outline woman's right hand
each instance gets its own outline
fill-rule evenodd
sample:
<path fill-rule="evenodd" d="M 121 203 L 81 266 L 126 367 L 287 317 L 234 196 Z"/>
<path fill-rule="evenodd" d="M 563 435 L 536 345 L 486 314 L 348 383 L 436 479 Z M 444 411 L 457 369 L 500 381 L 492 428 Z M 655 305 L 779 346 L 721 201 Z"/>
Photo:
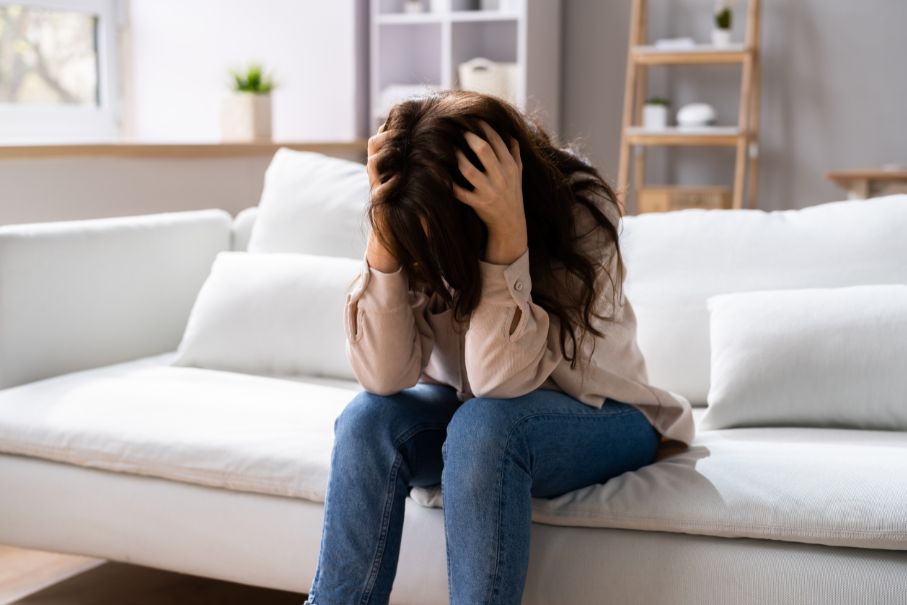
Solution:
<path fill-rule="evenodd" d="M 367 260 L 370 267 L 385 273 L 392 273 L 399 269 L 401 265 L 397 260 L 379 241 L 374 229 L 371 229 L 367 246 Z M 367 148 L 368 159 L 366 164 L 370 188 L 370 197 L 374 196 L 376 191 L 381 187 L 377 166 L 377 156 L 383 143 L 389 134 L 385 129 L 385 124 L 382 124 L 377 133 L 368 139 Z"/>

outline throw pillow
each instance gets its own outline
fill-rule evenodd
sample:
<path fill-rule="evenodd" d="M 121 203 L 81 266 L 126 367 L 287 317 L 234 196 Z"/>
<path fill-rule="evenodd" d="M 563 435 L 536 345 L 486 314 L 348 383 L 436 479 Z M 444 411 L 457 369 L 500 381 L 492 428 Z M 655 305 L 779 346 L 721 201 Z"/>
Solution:
<path fill-rule="evenodd" d="M 758 291 L 711 296 L 708 300 L 711 335 L 711 379 L 707 410 L 699 424 L 703 430 L 747 426 L 804 426 L 907 430 L 907 284 Z"/>
<path fill-rule="evenodd" d="M 311 152 L 281 148 L 275 154 L 265 174 L 264 185 L 257 215 L 249 236 L 247 251 L 253 253 L 300 253 L 361 259 L 365 253 L 368 231 L 366 212 L 369 199 L 369 186 L 366 168 L 364 164 Z"/>
<path fill-rule="evenodd" d="M 345 333 L 343 312 L 347 291 L 362 268 L 363 260 L 290 253 L 255 254 L 233 251 L 223 251 L 218 254 L 194 304 L 173 365 L 198 367 L 263 375 L 312 375 L 356 380 L 345 354 Z"/>

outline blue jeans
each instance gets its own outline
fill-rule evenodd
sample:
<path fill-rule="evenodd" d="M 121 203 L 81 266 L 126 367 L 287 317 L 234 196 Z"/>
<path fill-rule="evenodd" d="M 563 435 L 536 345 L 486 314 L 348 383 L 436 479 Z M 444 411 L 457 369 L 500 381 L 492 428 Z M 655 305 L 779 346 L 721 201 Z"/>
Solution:
<path fill-rule="evenodd" d="M 520 604 L 528 568 L 532 497 L 551 498 L 653 463 L 661 437 L 638 408 L 609 398 L 600 409 L 589 406 L 559 391 L 540 389 L 513 399 L 473 398 L 460 403 L 453 387 L 421 383 L 388 397 L 361 391 L 337 417 L 318 562 L 306 605 L 343 605 L 388 603 L 398 561 L 406 500 L 411 486 L 442 486 L 449 594 L 451 605 Z"/>

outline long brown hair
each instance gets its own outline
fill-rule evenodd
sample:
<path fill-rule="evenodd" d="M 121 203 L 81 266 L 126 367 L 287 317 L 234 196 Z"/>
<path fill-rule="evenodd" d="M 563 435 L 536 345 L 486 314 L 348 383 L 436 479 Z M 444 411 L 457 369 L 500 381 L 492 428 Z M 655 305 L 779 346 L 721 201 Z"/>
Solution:
<path fill-rule="evenodd" d="M 613 206 L 619 217 L 620 209 L 614 191 L 594 167 L 581 159 L 574 151 L 557 147 L 533 114 L 523 113 L 499 97 L 461 90 L 443 90 L 399 102 L 390 110 L 383 130 L 391 131 L 376 156 L 376 165 L 382 187 L 368 205 L 368 219 L 379 240 L 402 265 L 411 287 L 437 293 L 454 311 L 457 319 L 467 318 L 479 303 L 481 291 L 480 265 L 488 235 L 486 227 L 474 210 L 452 194 L 452 181 L 471 191 L 472 187 L 459 170 L 455 151 L 458 147 L 478 169 L 485 169 L 462 135 L 468 130 L 485 139 L 479 120 L 485 120 L 507 143 L 513 136 L 519 143 L 522 166 L 522 189 L 526 219 L 533 301 L 559 320 L 561 352 L 576 367 L 577 333 L 603 335 L 591 322 L 591 316 L 613 321 L 613 314 L 601 315 L 595 308 L 606 281 L 612 285 L 611 309 L 617 308 L 624 268 L 618 245 L 617 225 L 610 221 L 595 197 Z M 602 231 L 604 244 L 614 249 L 591 256 L 581 250 L 574 215 L 575 204 L 584 205 Z M 544 287 L 557 267 L 564 270 L 575 288 Z M 614 253 L 613 264 L 600 262 Z M 579 171 L 590 178 L 571 179 Z M 569 337 L 573 354 L 565 347 Z"/>

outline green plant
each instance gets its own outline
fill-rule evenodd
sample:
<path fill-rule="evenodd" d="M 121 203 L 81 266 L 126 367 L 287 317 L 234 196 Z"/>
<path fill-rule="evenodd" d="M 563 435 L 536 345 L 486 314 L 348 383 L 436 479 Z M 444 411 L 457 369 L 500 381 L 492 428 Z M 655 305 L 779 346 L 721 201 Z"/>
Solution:
<path fill-rule="evenodd" d="M 662 105 L 668 108 L 671 104 L 671 101 L 669 99 L 662 97 L 654 96 L 648 98 L 645 103 L 648 105 Z"/>
<path fill-rule="evenodd" d="M 231 74 L 233 78 L 233 87 L 236 92 L 243 92 L 255 94 L 268 94 L 274 89 L 275 85 L 271 76 L 264 73 L 261 65 L 255 64 L 251 64 L 243 72 L 236 70 L 231 70 Z"/>
<path fill-rule="evenodd" d="M 732 21 L 732 11 L 730 7 L 723 7 L 715 13 L 715 24 L 717 28 L 725 30 L 731 29 Z"/>

